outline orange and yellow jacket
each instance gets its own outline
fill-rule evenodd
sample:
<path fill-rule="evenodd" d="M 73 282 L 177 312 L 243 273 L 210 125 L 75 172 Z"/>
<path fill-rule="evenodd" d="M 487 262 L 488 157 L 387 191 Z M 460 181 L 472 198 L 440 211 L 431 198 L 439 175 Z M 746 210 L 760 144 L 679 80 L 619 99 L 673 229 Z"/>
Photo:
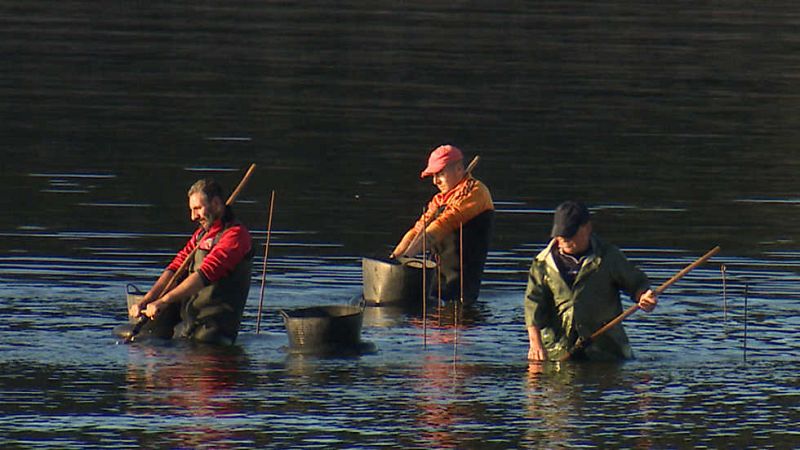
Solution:
<path fill-rule="evenodd" d="M 436 194 L 428 204 L 426 212 L 422 215 L 411 229 L 406 232 L 401 242 L 406 245 L 410 244 L 423 228 L 426 222 L 428 225 L 426 231 L 436 242 L 440 241 L 447 235 L 459 229 L 460 224 L 465 224 L 483 212 L 495 209 L 489 190 L 483 183 L 469 175 L 456 186 L 448 192 Z"/>

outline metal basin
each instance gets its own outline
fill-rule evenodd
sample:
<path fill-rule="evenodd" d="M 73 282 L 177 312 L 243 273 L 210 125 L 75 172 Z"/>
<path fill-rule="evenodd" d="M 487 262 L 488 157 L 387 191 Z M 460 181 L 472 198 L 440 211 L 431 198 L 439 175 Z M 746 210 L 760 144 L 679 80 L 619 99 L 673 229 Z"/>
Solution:
<path fill-rule="evenodd" d="M 368 258 L 362 258 L 363 299 L 371 305 L 379 306 L 383 305 L 404 306 L 421 302 L 423 297 L 423 260 L 412 258 L 401 260 L 384 260 Z M 430 296 L 434 282 L 436 263 L 430 260 L 425 260 L 425 299 Z"/>
<path fill-rule="evenodd" d="M 360 345 L 360 339 L 363 317 L 363 308 L 359 306 L 341 305 L 333 305 L 331 306 L 317 306 L 286 311 L 280 309 L 280 313 L 283 317 L 289 340 L 290 349 L 311 350 L 356 347 Z"/>

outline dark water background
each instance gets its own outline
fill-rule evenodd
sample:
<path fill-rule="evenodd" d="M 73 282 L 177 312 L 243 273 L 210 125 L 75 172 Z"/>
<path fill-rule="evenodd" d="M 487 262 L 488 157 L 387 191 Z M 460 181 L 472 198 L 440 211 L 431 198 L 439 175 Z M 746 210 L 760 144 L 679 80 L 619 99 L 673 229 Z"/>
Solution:
<path fill-rule="evenodd" d="M 800 9 L 795 2 L 360 2 L 104 2 L 0 0 L 0 181 L 0 237 L 0 444 L 3 448 L 476 447 L 715 447 L 790 448 L 800 446 L 798 356 L 800 231 L 798 186 L 800 130 Z M 429 149 L 448 141 L 483 159 L 475 173 L 490 186 L 499 212 L 480 304 L 455 331 L 447 313 L 429 318 L 425 347 L 420 316 L 386 309 L 366 309 L 363 338 L 375 344 L 377 352 L 349 359 L 290 355 L 278 309 L 344 302 L 360 292 L 360 257 L 387 253 L 434 191 L 428 182 L 417 179 Z M 529 366 L 521 303 L 530 259 L 546 244 L 552 207 L 567 198 L 581 198 L 594 209 L 597 232 L 623 248 L 658 284 L 718 243 L 723 253 L 667 291 L 655 313 L 633 315 L 626 325 L 639 359 L 622 365 L 577 364 Z M 123 291 L 128 281 L 147 287 L 191 231 L 184 191 L 196 178 L 210 174 L 233 187 L 251 161 L 259 168 L 235 207 L 260 246 L 242 332 L 234 349 L 199 348 L 182 345 L 117 345 L 110 330 L 125 319 Z M 277 191 L 261 335 L 254 334 L 269 193 Z"/>

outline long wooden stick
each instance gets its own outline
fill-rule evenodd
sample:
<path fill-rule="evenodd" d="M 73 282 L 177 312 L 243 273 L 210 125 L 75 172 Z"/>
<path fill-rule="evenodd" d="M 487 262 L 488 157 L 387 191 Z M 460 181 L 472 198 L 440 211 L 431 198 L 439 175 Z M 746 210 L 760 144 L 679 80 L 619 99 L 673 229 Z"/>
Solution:
<path fill-rule="evenodd" d="M 476 155 L 471 161 L 466 168 L 465 173 L 468 177 L 471 173 L 475 168 L 480 160 L 480 156 Z"/>
<path fill-rule="evenodd" d="M 190 261 L 200 246 L 196 245 L 175 272 L 162 290 L 159 297 L 170 291 L 176 285 L 178 277 L 183 276 L 188 267 Z M 240 182 L 236 188 L 229 197 L 225 204 L 227 206 L 232 205 L 245 185 L 249 180 L 256 167 L 256 163 L 252 163 Z M 130 336 L 125 340 L 128 342 L 132 341 L 141 330 L 144 325 L 149 321 L 148 317 L 142 315 L 139 321 L 132 327 Z"/>
<path fill-rule="evenodd" d="M 426 255 L 427 247 L 426 234 L 423 228 L 422 237 L 422 303 L 423 325 L 423 347 L 427 349 L 427 278 L 427 264 Z M 423 207 L 423 216 L 425 211 Z"/>
<path fill-rule="evenodd" d="M 463 222 L 459 222 L 459 270 L 460 292 L 460 301 L 462 305 L 464 302 L 464 270 L 463 266 L 464 260 L 463 243 Z"/>
<path fill-rule="evenodd" d="M 600 336 L 623 321 L 627 317 L 636 312 L 639 308 L 638 303 L 636 303 L 630 307 L 606 324 L 593 333 L 590 337 L 578 341 L 573 349 L 559 360 L 564 361 L 568 359 L 578 351 L 584 349 Z M 654 291 L 656 295 L 659 295 L 669 287 L 698 266 L 705 262 L 720 251 L 720 247 L 716 246 L 701 257 L 687 266 L 661 285 Z"/>
<path fill-rule="evenodd" d="M 455 358 L 457 353 L 458 335 L 458 329 L 459 325 L 458 320 L 458 305 L 462 306 L 462 310 L 463 312 L 464 296 L 464 287 L 463 264 L 463 222 L 459 222 L 459 284 L 460 282 L 459 291 L 459 302 L 454 302 L 454 309 L 453 307 L 454 315 L 454 365 L 455 363 Z"/>
<path fill-rule="evenodd" d="M 271 193 L 268 221 L 265 251 L 263 261 L 261 283 L 260 296 L 256 327 L 256 334 L 260 334 L 260 325 L 262 314 L 263 300 L 264 296 L 266 272 L 271 231 L 273 212 L 273 208 L 275 197 L 275 192 L 273 189 Z"/>

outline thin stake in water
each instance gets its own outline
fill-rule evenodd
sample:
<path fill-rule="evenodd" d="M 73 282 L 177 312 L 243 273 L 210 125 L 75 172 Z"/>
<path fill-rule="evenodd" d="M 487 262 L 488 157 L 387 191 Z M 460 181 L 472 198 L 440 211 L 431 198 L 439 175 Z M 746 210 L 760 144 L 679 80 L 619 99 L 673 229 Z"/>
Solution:
<path fill-rule="evenodd" d="M 746 363 L 747 361 L 747 333 L 748 311 L 748 283 L 745 283 L 744 292 L 744 327 L 743 350 L 743 362 Z"/>
<path fill-rule="evenodd" d="M 437 307 L 438 321 L 438 325 L 441 326 L 442 322 L 442 309 L 443 305 L 442 298 L 441 275 L 441 261 L 438 253 L 435 257 L 436 269 L 437 291 L 437 301 L 438 309 Z"/>
<path fill-rule="evenodd" d="M 424 225 L 421 234 L 422 232 L 422 300 L 423 322 L 423 347 L 427 349 L 427 326 L 426 313 L 427 295 L 426 274 L 427 270 L 426 251 L 426 227 Z M 423 208 L 423 219 L 425 213 L 425 208 Z M 422 224 L 425 225 L 424 219 Z"/>
<path fill-rule="evenodd" d="M 463 306 L 464 300 L 463 293 L 464 295 L 463 280 L 463 222 L 459 222 L 459 256 L 460 286 L 460 293 L 459 302 L 454 302 L 454 354 L 453 358 L 455 368 L 457 355 L 458 335 L 458 324 L 459 306 Z"/>
<path fill-rule="evenodd" d="M 272 190 L 271 194 L 268 218 L 267 232 L 263 262 L 259 305 L 256 326 L 256 334 L 260 334 L 260 325 L 262 314 L 263 301 L 265 288 L 265 281 L 269 248 L 273 213 L 273 209 L 275 197 L 275 191 Z"/>
<path fill-rule="evenodd" d="M 726 278 L 726 267 L 723 263 L 721 266 L 722 284 L 723 292 L 722 290 L 723 298 L 723 325 L 725 329 L 727 322 L 727 292 L 726 285 L 727 287 Z"/>

